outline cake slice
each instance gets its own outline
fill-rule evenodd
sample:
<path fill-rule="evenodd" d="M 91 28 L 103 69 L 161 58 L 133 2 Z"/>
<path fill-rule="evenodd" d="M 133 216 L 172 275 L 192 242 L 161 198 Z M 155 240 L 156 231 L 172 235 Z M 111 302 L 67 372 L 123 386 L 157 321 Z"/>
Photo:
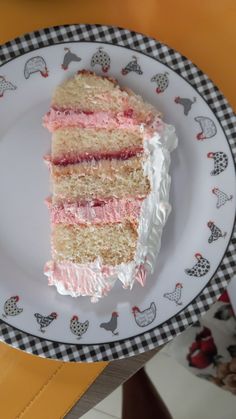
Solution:
<path fill-rule="evenodd" d="M 120 280 L 125 288 L 132 288 L 135 279 L 144 286 L 147 273 L 152 271 L 155 258 L 159 250 L 162 230 L 170 210 L 168 200 L 170 181 L 168 171 L 170 159 L 169 153 L 176 145 L 177 141 L 173 127 L 164 124 L 158 111 L 139 96 L 127 89 L 121 89 L 115 80 L 107 77 L 101 77 L 87 71 L 82 71 L 56 88 L 52 100 L 51 108 L 44 118 L 44 124 L 52 133 L 52 144 L 50 156 L 46 156 L 50 169 L 52 184 L 52 196 L 47 201 L 51 216 L 52 236 L 52 260 L 46 264 L 45 273 L 48 277 L 49 285 L 55 285 L 60 293 L 75 296 L 90 296 L 94 302 L 109 292 L 117 280 Z"/>

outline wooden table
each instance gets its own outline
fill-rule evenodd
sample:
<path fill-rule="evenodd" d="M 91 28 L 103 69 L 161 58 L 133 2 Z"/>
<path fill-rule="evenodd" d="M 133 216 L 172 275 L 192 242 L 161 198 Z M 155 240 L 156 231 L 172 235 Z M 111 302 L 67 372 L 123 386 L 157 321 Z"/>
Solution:
<path fill-rule="evenodd" d="M 93 384 L 82 397 L 74 406 L 70 411 L 65 417 L 65 419 L 77 419 L 79 418 L 95 406 L 106 397 L 126 381 L 147 363 L 155 354 L 159 352 L 161 348 L 160 348 L 129 358 L 111 362 Z"/>

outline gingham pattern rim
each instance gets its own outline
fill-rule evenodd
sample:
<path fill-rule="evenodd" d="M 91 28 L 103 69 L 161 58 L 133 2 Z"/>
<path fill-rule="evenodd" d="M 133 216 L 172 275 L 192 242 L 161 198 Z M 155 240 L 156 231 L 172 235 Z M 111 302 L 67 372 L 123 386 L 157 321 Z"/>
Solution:
<path fill-rule="evenodd" d="M 211 82 L 207 76 L 185 57 L 169 47 L 141 34 L 125 29 L 106 26 L 81 24 L 60 26 L 44 29 L 30 33 L 6 43 L 0 47 L 0 66 L 13 59 L 28 52 L 47 46 L 68 42 L 104 42 L 129 48 L 145 54 L 159 61 L 168 66 L 192 85 L 205 100 L 220 122 L 230 145 L 235 161 L 236 159 L 236 117 L 228 103 L 216 86 Z M 96 345 L 70 345 L 53 342 L 33 336 L 18 330 L 0 320 L 0 333 L 4 341 L 14 347 L 43 357 L 72 362 L 77 361 L 90 362 L 115 360 L 138 354 L 164 344 L 180 333 L 197 320 L 199 316 L 206 312 L 214 301 L 219 297 L 226 287 L 229 281 L 235 273 L 236 261 L 236 232 L 235 227 L 231 239 L 219 269 L 198 297 L 177 315 L 152 330 L 131 338 L 116 342 Z"/>

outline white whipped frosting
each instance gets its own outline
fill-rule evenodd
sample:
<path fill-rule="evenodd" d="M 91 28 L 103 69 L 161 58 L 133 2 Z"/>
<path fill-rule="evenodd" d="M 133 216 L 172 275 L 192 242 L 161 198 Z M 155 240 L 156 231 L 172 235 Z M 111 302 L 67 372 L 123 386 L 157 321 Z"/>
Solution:
<path fill-rule="evenodd" d="M 163 228 L 171 211 L 171 206 L 169 202 L 169 194 L 171 179 L 169 175 L 170 157 L 170 152 L 176 148 L 178 142 L 174 127 L 170 125 L 164 124 L 164 128 L 162 134 L 156 133 L 150 138 L 144 140 L 144 148 L 147 156 L 143 166 L 144 170 L 144 174 L 148 176 L 151 186 L 151 192 L 143 202 L 139 222 L 137 248 L 136 254 L 133 262 L 122 266 L 121 272 L 118 273 L 118 277 L 126 288 L 132 288 L 136 279 L 144 286 L 145 278 L 140 279 L 139 272 L 138 274 L 136 267 L 143 266 L 147 274 L 153 272 L 155 260 L 160 250 L 161 244 L 161 239 Z"/>

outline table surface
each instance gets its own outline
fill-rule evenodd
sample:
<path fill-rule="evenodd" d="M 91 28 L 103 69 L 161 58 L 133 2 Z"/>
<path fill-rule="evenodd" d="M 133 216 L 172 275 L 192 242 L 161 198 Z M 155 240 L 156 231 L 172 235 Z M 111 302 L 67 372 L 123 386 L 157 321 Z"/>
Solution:
<path fill-rule="evenodd" d="M 65 419 L 77 419 L 79 418 L 95 406 L 129 378 L 133 375 L 147 363 L 155 354 L 159 352 L 161 348 L 159 348 L 136 356 L 129 358 L 112 362 L 105 368 L 103 372 L 70 411 L 65 417 Z"/>
<path fill-rule="evenodd" d="M 64 0 L 52 0 L 48 2 L 41 0 L 13 0 L 9 1 L 3 0 L 1 4 L 1 22 L 0 43 L 6 42 L 24 33 L 50 26 L 73 23 L 98 23 L 123 27 L 143 33 L 167 44 L 189 58 L 207 74 L 222 91 L 234 108 L 236 108 L 236 75 L 235 71 L 236 31 L 235 19 L 236 13 L 236 0 L 210 0 L 202 2 L 179 0 L 175 2 L 171 0 L 148 0 L 144 2 L 139 0 L 102 0 L 98 2 L 91 0 L 71 0 L 69 4 Z M 74 419 L 80 417 L 95 405 L 146 363 L 158 350 L 155 350 L 132 358 L 113 362 L 107 366 L 102 374 L 67 415 L 65 419 Z"/>

